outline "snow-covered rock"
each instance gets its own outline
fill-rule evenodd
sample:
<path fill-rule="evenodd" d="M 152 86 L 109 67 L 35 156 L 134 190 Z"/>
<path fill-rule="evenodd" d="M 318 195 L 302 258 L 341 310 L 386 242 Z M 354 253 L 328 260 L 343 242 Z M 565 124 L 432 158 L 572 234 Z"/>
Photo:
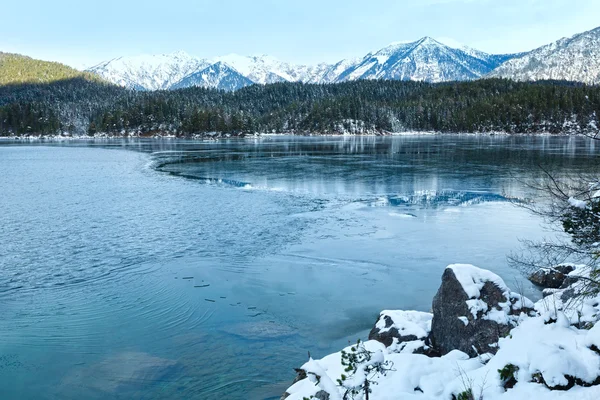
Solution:
<path fill-rule="evenodd" d="M 516 315 L 517 310 L 513 310 L 511 300 L 512 294 L 502 279 L 494 273 L 467 264 L 458 264 L 447 267 L 442 278 L 442 283 L 433 301 L 433 316 L 431 332 L 431 339 L 434 347 L 443 354 L 456 350 L 460 350 L 472 356 L 496 352 L 498 340 L 507 335 L 516 322 Z"/>
<path fill-rule="evenodd" d="M 369 340 L 375 340 L 380 342 L 394 352 L 427 353 L 430 349 L 428 339 L 431 329 L 431 323 L 433 315 L 430 313 L 415 311 L 387 310 L 381 312 L 379 317 L 375 325 L 369 335 Z"/>
<path fill-rule="evenodd" d="M 402 351 L 398 352 L 376 340 L 365 341 L 364 348 L 373 354 L 370 361 L 389 366 L 385 373 L 376 373 L 371 376 L 369 399 L 374 400 L 411 399 L 446 400 L 453 398 L 482 398 L 488 400 L 564 400 L 568 399 L 589 400 L 600 398 L 600 326 L 598 322 L 600 295 L 585 297 L 581 307 L 574 309 L 557 299 L 552 316 L 548 318 L 547 297 L 534 305 L 540 314 L 527 315 L 522 312 L 508 334 L 498 340 L 496 353 L 472 357 L 458 350 L 453 350 L 440 357 L 433 357 Z M 342 374 L 348 374 L 347 366 L 342 365 L 342 351 L 317 360 L 312 359 L 301 367 L 309 378 L 296 381 L 283 396 L 289 400 L 299 400 L 320 394 L 317 398 L 342 399 L 347 389 L 338 382 Z M 496 274 L 468 265 L 452 265 L 444 272 L 458 285 L 456 289 L 470 300 L 486 299 L 491 284 L 507 301 L 505 306 L 500 306 L 506 316 L 514 315 L 518 307 L 535 307 L 530 301 L 510 291 Z M 375 326 L 380 332 L 394 328 L 408 336 L 423 337 L 427 332 L 429 314 L 404 311 L 383 311 Z M 584 280 L 580 279 L 568 288 L 555 290 L 558 295 L 567 290 L 577 290 Z M 584 327 L 571 318 L 576 315 L 590 322 Z M 577 274 L 581 277 L 590 272 L 580 267 L 568 275 Z M 347 354 L 357 347 L 353 346 L 342 350 Z M 433 325 L 438 316 L 434 308 Z M 364 399 L 360 393 L 356 399 Z"/>
<path fill-rule="evenodd" d="M 569 284 L 558 289 L 548 289 L 544 290 L 545 297 L 535 304 L 535 310 L 543 317 L 546 322 L 556 320 L 560 312 L 571 324 L 581 327 L 588 327 L 600 320 L 600 294 L 596 294 L 590 293 L 589 281 L 591 270 L 587 267 L 583 265 L 574 265 L 575 269 L 567 274 L 565 282 Z"/>
<path fill-rule="evenodd" d="M 541 268 L 531 274 L 528 278 L 531 282 L 543 288 L 551 288 L 556 289 L 560 288 L 563 284 L 567 275 L 571 272 L 575 270 L 575 266 L 568 264 L 564 264 L 549 268 Z"/>

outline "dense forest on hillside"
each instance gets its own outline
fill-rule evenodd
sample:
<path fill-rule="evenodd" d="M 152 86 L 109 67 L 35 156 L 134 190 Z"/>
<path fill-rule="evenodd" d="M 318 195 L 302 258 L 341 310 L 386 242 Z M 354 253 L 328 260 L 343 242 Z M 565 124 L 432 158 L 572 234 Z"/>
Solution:
<path fill-rule="evenodd" d="M 35 83 L 49 83 L 67 79 L 78 78 L 82 78 L 90 80 L 100 81 L 99 77 L 93 74 L 86 72 L 82 72 L 60 63 L 37 60 L 23 55 L 0 52 L 0 85 Z"/>
<path fill-rule="evenodd" d="M 173 134 L 184 136 L 216 132 L 236 135 L 255 132 L 316 133 L 381 133 L 406 131 L 473 132 L 505 131 L 510 133 L 565 132 L 597 132 L 600 112 L 600 87 L 562 82 L 521 83 L 498 79 L 432 84 L 420 82 L 368 80 L 326 85 L 294 83 L 279 83 L 268 85 L 254 85 L 232 92 L 198 88 L 153 92 L 133 91 L 91 79 L 82 77 L 45 84 L 0 85 L 0 135 L 17 135 L 66 133 L 75 135 L 88 134 L 140 135 Z"/>

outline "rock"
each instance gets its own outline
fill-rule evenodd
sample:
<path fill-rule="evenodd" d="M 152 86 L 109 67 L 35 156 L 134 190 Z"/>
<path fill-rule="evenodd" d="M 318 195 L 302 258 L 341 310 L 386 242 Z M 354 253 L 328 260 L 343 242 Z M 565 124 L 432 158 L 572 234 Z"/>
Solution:
<path fill-rule="evenodd" d="M 470 265 L 451 265 L 445 271 L 442 278 L 442 284 L 433 300 L 433 316 L 431 332 L 432 345 L 443 355 L 458 349 L 472 357 L 482 354 L 489 353 L 495 354 L 497 350 L 497 344 L 500 338 L 508 335 L 513 326 L 511 314 L 512 310 L 511 294 L 502 279 L 489 271 L 483 270 Z"/>
<path fill-rule="evenodd" d="M 258 321 L 246 322 L 227 326 L 223 328 L 223 331 L 229 334 L 242 337 L 251 340 L 262 340 L 277 339 L 297 335 L 297 330 L 290 326 L 278 323 L 274 321 L 260 320 Z"/>
<path fill-rule="evenodd" d="M 535 304 L 531 300 L 524 296 L 518 293 L 511 292 L 509 296 L 510 304 L 510 308 L 509 315 L 518 317 L 522 313 L 523 313 L 529 316 L 533 316 L 537 315 L 535 308 Z"/>
<path fill-rule="evenodd" d="M 305 379 L 308 377 L 307 374 L 306 370 L 299 368 L 295 368 L 296 376 L 292 384 L 293 385 L 300 381 Z M 280 399 L 284 400 L 291 395 L 287 392 L 284 392 Z"/>
<path fill-rule="evenodd" d="M 545 288 L 557 289 L 562 287 L 565 283 L 568 274 L 576 269 L 571 265 L 565 264 L 563 265 L 559 265 L 552 268 L 540 268 L 528 277 L 531 282 L 540 287 Z"/>
<path fill-rule="evenodd" d="M 560 289 L 565 289 L 569 288 L 579 281 L 580 279 L 580 277 L 576 276 L 567 275 L 564 280 L 561 286 L 560 285 Z"/>
<path fill-rule="evenodd" d="M 431 330 L 432 313 L 413 311 L 387 311 L 382 311 L 377 321 L 369 334 L 369 340 L 376 340 L 388 347 L 392 352 L 403 353 L 409 353 L 428 354 L 432 348 L 429 345 L 429 334 Z"/>
<path fill-rule="evenodd" d="M 294 379 L 293 384 L 294 384 L 302 380 L 307 378 L 307 374 L 305 370 L 299 368 L 295 369 L 295 370 L 297 374 L 296 378 Z"/>
<path fill-rule="evenodd" d="M 330 398 L 330 394 L 327 392 L 323 390 L 321 390 L 317 392 L 312 398 L 320 400 L 329 400 Z M 281 400 L 283 400 L 287 399 L 290 395 L 289 393 L 285 392 L 281 398 Z"/>
<path fill-rule="evenodd" d="M 329 400 L 330 398 L 330 394 L 327 392 L 323 390 L 321 390 L 314 395 L 314 398 L 320 400 Z"/>
<path fill-rule="evenodd" d="M 131 394 L 129 398 L 135 398 L 140 394 L 136 391 L 147 389 L 148 386 L 176 376 L 181 367 L 175 360 L 164 359 L 140 352 L 124 352 L 107 357 L 98 363 L 77 369 L 63 380 L 60 396 L 78 389 L 78 393 L 83 393 L 82 398 L 91 397 L 91 393 L 102 393 L 104 398 L 113 398 L 117 396 L 127 397 L 126 393 Z"/>
<path fill-rule="evenodd" d="M 419 339 L 414 335 L 402 336 L 394 325 L 394 322 L 390 316 L 382 313 L 379 318 L 375 325 L 372 329 L 369 334 L 369 340 L 376 340 L 382 343 L 387 347 L 391 346 L 395 337 L 400 342 L 415 341 Z M 379 327 L 382 321 L 384 325 L 383 329 Z"/>

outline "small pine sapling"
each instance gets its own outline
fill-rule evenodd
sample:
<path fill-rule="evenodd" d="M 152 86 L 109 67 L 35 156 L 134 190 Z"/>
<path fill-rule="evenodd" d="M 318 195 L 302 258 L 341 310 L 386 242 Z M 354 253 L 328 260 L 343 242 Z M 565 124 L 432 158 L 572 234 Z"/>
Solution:
<path fill-rule="evenodd" d="M 372 352 L 368 350 L 362 342 L 358 340 L 356 345 L 352 346 L 349 352 L 342 351 L 341 361 L 345 371 L 337 381 L 338 385 L 345 390 L 343 400 L 362 398 L 365 400 L 369 400 L 369 395 L 372 391 L 371 386 L 378 383 L 374 379 L 379 375 L 385 376 L 393 367 L 392 361 L 386 361 L 382 351 Z"/>

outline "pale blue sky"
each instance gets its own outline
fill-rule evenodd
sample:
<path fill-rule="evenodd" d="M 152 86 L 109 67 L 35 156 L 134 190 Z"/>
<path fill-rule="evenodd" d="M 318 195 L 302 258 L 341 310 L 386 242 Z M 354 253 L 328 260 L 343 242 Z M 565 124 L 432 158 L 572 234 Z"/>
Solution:
<path fill-rule="evenodd" d="M 360 56 L 395 41 L 415 40 L 423 36 L 446 38 L 489 52 L 498 53 L 525 51 L 564 37 L 600 26 L 600 0 L 314 0 L 292 1 L 260 0 L 195 0 L 142 1 L 114 0 L 91 1 L 53 0 L 4 1 L 0 22 L 0 51 L 16 52 L 43 59 L 60 61 L 77 67 L 90 66 L 101 61 L 119 56 L 147 53 L 165 53 L 181 50 L 200 57 L 211 57 L 230 53 L 249 54 L 269 54 L 286 61 L 308 63 L 337 61 L 343 58 Z"/>

